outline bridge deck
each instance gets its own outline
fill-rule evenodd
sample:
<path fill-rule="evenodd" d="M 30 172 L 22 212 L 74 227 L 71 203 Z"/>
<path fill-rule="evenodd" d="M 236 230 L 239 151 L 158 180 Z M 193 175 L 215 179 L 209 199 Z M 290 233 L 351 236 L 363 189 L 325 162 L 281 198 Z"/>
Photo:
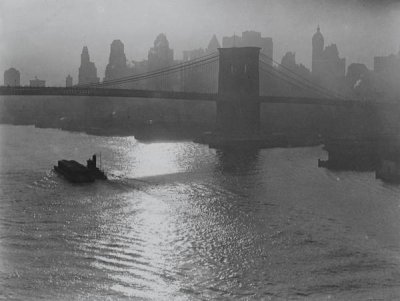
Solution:
<path fill-rule="evenodd" d="M 160 91 L 142 90 L 130 89 L 108 88 L 87 88 L 73 87 L 69 88 L 59 87 L 0 87 L 0 95 L 48 95 L 71 96 L 89 96 L 112 97 L 130 97 L 153 98 L 179 99 L 192 100 L 215 101 L 217 97 L 217 94 L 171 91 Z"/>
<path fill-rule="evenodd" d="M 190 92 L 168 91 L 157 91 L 130 89 L 108 88 L 91 88 L 73 87 L 69 88 L 59 87 L 4 87 L 0 87 L 0 95 L 36 95 L 81 96 L 116 97 L 147 98 L 170 99 L 190 100 L 199 101 L 217 101 L 219 94 Z M 385 105 L 394 106 L 398 106 L 398 103 L 369 102 L 358 100 L 334 99 L 324 98 L 302 97 L 272 96 L 259 96 L 259 101 L 262 103 L 272 103 L 308 105 L 346 106 L 356 106 L 375 105 L 380 106 Z"/>

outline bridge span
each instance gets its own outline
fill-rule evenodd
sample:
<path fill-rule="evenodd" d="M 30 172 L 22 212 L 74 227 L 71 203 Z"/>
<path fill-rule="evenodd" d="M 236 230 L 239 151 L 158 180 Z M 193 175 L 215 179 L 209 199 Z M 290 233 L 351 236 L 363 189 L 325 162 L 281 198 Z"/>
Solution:
<path fill-rule="evenodd" d="M 382 108 L 399 107 L 397 103 L 368 102 L 354 99 L 347 99 L 339 94 L 313 84 L 309 81 L 301 78 L 296 80 L 296 85 L 302 84 L 307 91 L 311 91 L 310 96 L 282 96 L 260 95 L 260 73 L 265 68 L 275 69 L 271 66 L 267 67 L 260 57 L 260 48 L 254 47 L 240 47 L 236 48 L 220 48 L 217 56 L 213 55 L 206 58 L 163 69 L 154 71 L 141 75 L 136 75 L 104 82 L 66 88 L 58 87 L 0 87 L 0 95 L 41 96 L 83 96 L 87 98 L 94 97 L 109 97 L 126 98 L 126 103 L 135 103 L 135 98 L 141 103 L 146 100 L 159 99 L 163 103 L 176 100 L 182 100 L 199 103 L 205 102 L 215 102 L 216 113 L 215 117 L 216 133 L 222 137 L 235 137 L 241 140 L 251 136 L 258 137 L 262 131 L 260 118 L 263 104 L 281 104 L 338 107 L 342 115 L 345 110 L 347 115 L 356 116 L 356 111 L 364 116 L 365 124 L 372 123 L 373 118 L 378 119 L 376 111 Z M 184 72 L 186 67 L 195 68 L 198 62 L 201 69 L 205 64 L 214 63 L 218 57 L 218 74 L 217 93 L 178 91 L 132 89 L 114 88 L 123 84 L 165 75 L 178 72 Z M 355 119 L 350 116 L 347 120 Z M 398 112 L 398 108 L 392 111 Z M 365 128 L 363 124 L 359 127 Z"/>
<path fill-rule="evenodd" d="M 16 87 L 0 86 L 0 96 L 14 95 L 61 96 L 82 96 L 105 97 L 140 98 L 170 99 L 200 101 L 218 101 L 218 93 L 183 92 L 181 91 L 158 91 L 134 89 L 110 88 L 100 88 L 94 87 L 90 88 L 80 87 Z M 347 99 L 340 99 L 294 96 L 271 96 L 261 95 L 255 97 L 262 103 L 305 105 L 332 106 L 364 106 L 368 105 L 387 106 L 397 106 L 400 104 L 393 102 L 375 102 Z"/>

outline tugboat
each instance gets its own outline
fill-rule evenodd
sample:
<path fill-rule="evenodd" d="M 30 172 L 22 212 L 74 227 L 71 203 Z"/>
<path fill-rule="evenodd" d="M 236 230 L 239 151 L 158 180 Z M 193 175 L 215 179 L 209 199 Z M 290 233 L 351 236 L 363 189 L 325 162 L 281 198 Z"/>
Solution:
<path fill-rule="evenodd" d="M 54 166 L 54 170 L 58 173 L 62 175 L 69 181 L 75 183 L 88 183 L 93 182 L 97 179 L 105 180 L 108 178 L 103 171 L 96 166 L 96 155 L 93 155 L 92 158 L 87 160 L 87 167 L 73 160 L 59 160 L 58 165 Z"/>

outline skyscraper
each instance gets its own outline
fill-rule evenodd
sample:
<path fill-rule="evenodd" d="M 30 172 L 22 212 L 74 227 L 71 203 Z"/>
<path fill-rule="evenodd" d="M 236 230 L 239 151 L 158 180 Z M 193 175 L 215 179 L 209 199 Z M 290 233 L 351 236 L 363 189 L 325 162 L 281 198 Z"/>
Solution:
<path fill-rule="evenodd" d="M 104 81 L 120 78 L 128 75 L 128 70 L 125 52 L 124 51 L 124 44 L 119 40 L 115 40 L 111 43 L 110 50 L 109 62 L 106 67 Z"/>
<path fill-rule="evenodd" d="M 317 31 L 313 36 L 312 39 L 312 72 L 314 75 L 319 73 L 321 71 L 317 69 L 321 66 L 322 59 L 323 61 L 324 42 L 324 38 L 321 32 L 320 33 L 320 28 L 318 24 Z"/>
<path fill-rule="evenodd" d="M 273 59 L 273 42 L 272 38 L 268 37 L 262 37 L 260 32 L 252 31 L 243 32 L 241 37 L 235 35 L 231 37 L 223 37 L 222 45 L 224 48 L 237 47 L 261 47 L 261 53 L 266 56 L 264 60 L 271 64 Z"/>
<path fill-rule="evenodd" d="M 99 82 L 99 78 L 97 76 L 97 68 L 96 68 L 94 63 L 90 61 L 90 58 L 87 46 L 84 46 L 82 51 L 81 58 L 81 64 L 79 68 L 79 73 L 78 84 L 83 85 L 81 84 L 97 83 Z"/>
<path fill-rule="evenodd" d="M 170 66 L 173 64 L 173 49 L 169 49 L 169 43 L 165 34 L 161 33 L 157 37 L 154 42 L 154 47 L 151 48 L 148 53 L 148 67 L 149 71 L 155 70 Z M 148 83 L 150 89 L 159 90 L 163 90 L 168 89 L 171 84 L 171 79 L 167 75 L 165 76 L 162 75 L 151 80 Z"/>
<path fill-rule="evenodd" d="M 45 80 L 42 80 L 38 79 L 35 75 L 35 79 L 31 80 L 30 81 L 30 87 L 45 87 Z"/>
<path fill-rule="evenodd" d="M 338 49 L 336 44 L 332 44 L 324 48 L 324 37 L 320 31 L 320 27 L 318 25 L 317 31 L 312 38 L 312 74 L 314 78 L 322 82 L 328 83 L 330 82 L 334 83 L 344 79 L 345 75 L 345 58 L 340 58 Z"/>
<path fill-rule="evenodd" d="M 4 85 L 7 86 L 20 86 L 20 72 L 14 68 L 10 68 L 4 72 Z"/>
<path fill-rule="evenodd" d="M 72 87 L 73 85 L 73 79 L 69 74 L 66 78 L 66 87 Z"/>
<path fill-rule="evenodd" d="M 218 48 L 221 48 L 220 43 L 219 43 L 217 38 L 215 34 L 214 34 L 211 39 L 206 50 L 206 53 L 211 53 L 216 52 Z"/>
<path fill-rule="evenodd" d="M 184 91 L 196 92 L 213 93 L 217 93 L 218 83 L 218 62 L 207 64 L 201 68 L 188 68 L 184 70 L 181 76 L 181 80 Z M 218 56 L 218 48 L 221 48 L 215 33 L 210 40 L 206 49 L 201 48 L 187 51 L 183 51 L 183 60 L 186 61 L 193 60 L 214 53 Z"/>

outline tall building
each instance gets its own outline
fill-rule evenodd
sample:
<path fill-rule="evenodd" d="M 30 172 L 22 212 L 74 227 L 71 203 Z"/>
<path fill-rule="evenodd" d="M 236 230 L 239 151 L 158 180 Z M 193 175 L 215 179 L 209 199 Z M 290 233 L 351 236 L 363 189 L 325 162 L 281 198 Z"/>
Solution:
<path fill-rule="evenodd" d="M 218 48 L 222 48 L 221 47 L 215 34 L 214 34 L 209 42 L 207 47 L 206 49 L 200 48 L 192 50 L 183 51 L 183 61 L 186 61 L 195 59 L 212 53 L 216 53 L 217 55 Z"/>
<path fill-rule="evenodd" d="M 148 71 L 151 71 L 167 67 L 172 65 L 174 61 L 173 56 L 173 49 L 170 49 L 168 40 L 165 34 L 161 33 L 156 38 L 154 42 L 154 47 L 151 48 L 148 53 Z M 168 90 L 171 85 L 171 76 L 166 75 L 153 78 L 153 79 L 148 81 L 148 85 L 150 89 L 155 90 Z"/>
<path fill-rule="evenodd" d="M 217 48 L 221 48 L 220 44 L 215 34 L 214 34 L 210 41 L 206 50 L 205 51 L 207 54 L 216 52 L 219 49 Z"/>
<path fill-rule="evenodd" d="M 196 59 L 205 55 L 206 53 L 204 49 L 202 48 L 197 49 L 184 51 L 183 52 L 183 61 L 187 61 L 191 60 Z"/>
<path fill-rule="evenodd" d="M 81 64 L 79 68 L 79 72 L 78 83 L 79 85 L 93 83 L 97 83 L 99 82 L 99 78 L 97 76 L 97 69 L 94 63 L 90 61 L 90 58 L 87 46 L 84 46 L 82 51 L 81 58 Z"/>
<path fill-rule="evenodd" d="M 331 83 L 336 87 L 339 81 L 343 81 L 345 76 L 345 69 L 346 65 L 345 58 L 340 58 L 338 50 L 336 44 L 332 44 L 324 48 L 324 37 L 320 31 L 320 27 L 318 25 L 317 31 L 312 38 L 312 74 L 314 78 L 321 82 L 326 83 Z"/>
<path fill-rule="evenodd" d="M 35 75 L 35 79 L 31 80 L 30 81 L 30 87 L 45 87 L 45 80 L 42 80 L 38 79 Z"/>
<path fill-rule="evenodd" d="M 378 56 L 374 57 L 374 72 L 379 73 L 395 70 L 400 71 L 400 53 L 396 55 L 395 54 L 391 54 L 387 56 Z"/>
<path fill-rule="evenodd" d="M 165 34 L 161 33 L 157 37 L 154 42 L 154 47 L 152 47 L 149 51 L 148 55 L 149 69 L 152 70 L 158 69 L 164 67 L 170 66 L 173 62 L 173 49 L 169 49 L 169 43 Z"/>
<path fill-rule="evenodd" d="M 315 96 L 314 94 L 310 94 L 309 90 L 302 88 L 291 79 L 300 80 L 304 82 L 311 79 L 311 72 L 304 65 L 296 63 L 296 56 L 294 52 L 288 52 L 282 57 L 280 66 L 269 66 L 269 72 L 262 71 L 260 75 L 260 91 L 261 95 L 272 95 L 279 96 L 277 95 L 296 96 Z"/>
<path fill-rule="evenodd" d="M 73 79 L 69 74 L 66 78 L 66 87 L 72 87 L 73 85 Z"/>
<path fill-rule="evenodd" d="M 375 86 L 370 70 L 364 64 L 358 63 L 353 63 L 348 66 L 346 76 L 346 83 L 351 92 L 355 97 L 359 97 L 363 99 L 372 99 L 376 97 Z"/>
<path fill-rule="evenodd" d="M 218 86 L 218 62 L 212 62 L 199 67 L 192 68 L 188 68 L 184 70 L 181 76 L 181 89 L 188 92 L 193 92 L 216 93 Z M 183 61 L 188 61 L 196 59 L 214 53 L 218 56 L 218 48 L 221 48 L 217 38 L 214 33 L 206 49 L 201 48 L 187 51 L 183 51 Z"/>
<path fill-rule="evenodd" d="M 400 93 L 400 84 L 399 86 L 400 78 L 400 52 L 396 54 L 391 54 L 387 56 L 380 56 L 374 57 L 374 62 L 373 83 L 377 91 L 386 97 L 391 100 L 396 99 L 398 101 Z"/>
<path fill-rule="evenodd" d="M 261 53 L 267 56 L 263 59 L 272 65 L 273 57 L 273 42 L 272 38 L 268 37 L 262 37 L 260 32 L 252 31 L 243 32 L 241 37 L 235 35 L 231 37 L 223 37 L 222 44 L 223 48 L 238 47 L 261 47 Z"/>
<path fill-rule="evenodd" d="M 4 72 L 4 85 L 7 86 L 20 86 L 20 72 L 14 68 L 10 68 Z"/>
<path fill-rule="evenodd" d="M 104 81 L 112 80 L 113 79 L 117 79 L 128 75 L 129 71 L 127 66 L 127 62 L 126 57 L 124 50 L 124 44 L 119 40 L 115 40 L 111 43 L 110 50 L 109 62 L 106 67 Z"/>
<path fill-rule="evenodd" d="M 349 86 L 354 87 L 357 83 L 359 81 L 369 76 L 369 71 L 367 67 L 363 64 L 357 63 L 353 63 L 349 65 L 347 69 L 346 80 Z"/>
<path fill-rule="evenodd" d="M 317 28 L 317 32 L 313 35 L 312 40 L 312 72 L 313 74 L 317 74 L 321 71 L 319 69 L 321 66 L 323 61 L 324 45 L 324 38 L 321 32 L 320 33 L 320 28 L 319 25 Z"/>
<path fill-rule="evenodd" d="M 291 52 L 287 52 L 282 58 L 281 63 L 281 65 L 286 67 L 292 69 L 296 67 L 296 64 L 295 53 Z"/>

